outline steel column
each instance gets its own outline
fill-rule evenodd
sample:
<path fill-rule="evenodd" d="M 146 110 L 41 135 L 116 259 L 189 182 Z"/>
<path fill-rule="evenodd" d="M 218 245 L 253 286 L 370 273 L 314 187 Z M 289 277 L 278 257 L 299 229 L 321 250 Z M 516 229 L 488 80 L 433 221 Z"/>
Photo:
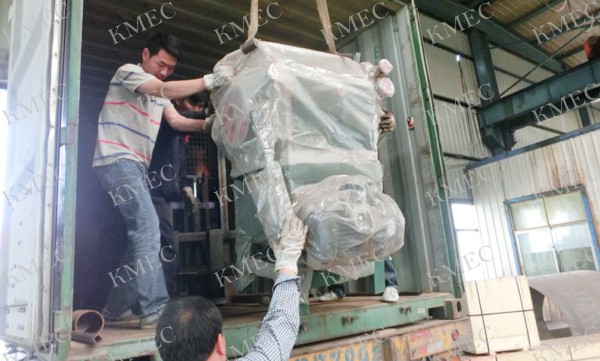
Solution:
<path fill-rule="evenodd" d="M 445 172 L 444 157 L 437 126 L 437 122 L 434 116 L 424 116 L 425 122 L 426 133 L 432 164 L 432 170 L 436 191 L 440 198 L 438 209 L 440 217 L 441 227 L 440 236 L 445 248 L 448 265 L 451 269 L 459 269 L 458 251 L 454 236 L 453 221 L 451 212 L 448 192 L 444 186 Z M 413 52 L 415 59 L 418 83 L 422 98 L 423 114 L 435 114 L 433 100 L 427 69 L 418 17 L 418 11 L 414 0 L 411 9 L 410 29 L 411 33 Z M 458 298 L 462 297 L 462 279 L 456 274 L 452 274 L 451 278 L 453 294 Z"/>
<path fill-rule="evenodd" d="M 64 51 L 65 59 L 63 71 L 68 85 L 66 89 L 66 118 L 61 119 L 61 142 L 64 147 L 64 158 L 59 161 L 65 163 L 64 201 L 62 205 L 63 212 L 62 217 L 58 216 L 57 229 L 62 229 L 63 236 L 62 253 L 58 248 L 54 251 L 60 253 L 61 262 L 59 304 L 63 326 L 67 329 L 59 329 L 58 325 L 54 325 L 56 334 L 68 335 L 70 340 L 71 330 L 71 316 L 73 305 L 73 290 L 75 240 L 77 164 L 79 111 L 81 71 L 82 27 L 83 17 L 83 0 L 73 0 L 66 3 L 67 16 L 65 17 L 67 24 L 63 25 L 66 30 Z M 70 342 L 60 339 L 57 348 L 57 360 L 66 360 L 70 347 Z"/>
<path fill-rule="evenodd" d="M 481 105 L 483 109 L 499 98 L 500 94 L 498 86 L 488 38 L 486 34 L 478 30 L 475 30 L 468 33 L 469 40 L 474 61 Z M 482 138 L 487 147 L 491 150 L 493 154 L 498 154 L 511 148 L 515 144 L 514 133 L 509 130 L 493 127 L 483 127 L 481 119 L 478 124 L 482 128 Z"/>

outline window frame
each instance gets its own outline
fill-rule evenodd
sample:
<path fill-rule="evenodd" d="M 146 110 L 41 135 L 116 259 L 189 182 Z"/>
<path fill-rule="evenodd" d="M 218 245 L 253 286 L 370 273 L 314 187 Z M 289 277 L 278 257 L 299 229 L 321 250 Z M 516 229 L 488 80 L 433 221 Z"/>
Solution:
<path fill-rule="evenodd" d="M 524 266 L 522 260 L 521 253 L 517 242 L 515 229 L 510 207 L 513 204 L 537 199 L 548 198 L 555 196 L 559 196 L 579 191 L 581 195 L 587 223 L 591 238 L 592 251 L 594 255 L 594 261 L 597 271 L 600 270 L 600 248 L 596 231 L 594 225 L 587 193 L 583 184 L 559 188 L 553 190 L 511 199 L 504 201 L 506 215 L 508 224 L 508 228 L 511 240 L 511 244 L 514 252 L 513 258 L 517 275 L 524 275 Z M 548 229 L 552 231 L 553 226 L 549 224 L 547 227 L 532 228 L 529 230 L 542 229 Z M 561 226 L 578 223 L 579 222 L 570 222 L 558 225 Z"/>

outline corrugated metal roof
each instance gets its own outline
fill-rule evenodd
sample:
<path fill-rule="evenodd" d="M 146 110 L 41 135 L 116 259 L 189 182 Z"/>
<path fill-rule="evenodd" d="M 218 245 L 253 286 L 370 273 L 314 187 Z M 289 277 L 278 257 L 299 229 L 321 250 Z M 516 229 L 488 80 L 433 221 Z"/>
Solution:
<path fill-rule="evenodd" d="M 514 28 L 514 31 L 524 39 L 528 40 L 542 48 L 549 54 L 553 54 L 563 47 L 555 56 L 559 59 L 573 50 L 580 49 L 580 51 L 563 60 L 568 67 L 574 67 L 588 60 L 583 51 L 583 44 L 587 38 L 593 35 L 600 35 L 600 30 L 596 27 L 590 27 L 574 30 L 572 24 L 575 18 L 577 25 L 587 19 L 586 10 L 589 15 L 596 15 L 600 8 L 597 3 L 584 0 L 564 0 L 553 6 L 545 5 L 550 1 L 507 1 L 497 0 L 491 3 L 494 8 L 503 9 L 494 15 L 494 19 L 502 24 L 507 25 L 527 14 L 536 8 L 543 9 L 543 12 Z M 583 20 L 577 20 L 581 16 Z M 549 36 L 541 35 L 545 33 Z"/>
<path fill-rule="evenodd" d="M 588 60 L 583 51 L 583 44 L 588 37 L 592 35 L 600 36 L 600 30 L 597 26 L 574 30 L 572 24 L 576 20 L 577 25 L 588 19 L 588 15 L 598 17 L 600 10 L 600 4 L 587 0 L 564 0 L 560 1 L 542 0 L 519 1 L 511 0 L 489 0 L 490 5 L 481 9 L 490 15 L 493 10 L 492 20 L 506 27 L 511 30 L 525 41 L 537 46 L 550 55 L 558 51 L 555 58 L 564 62 L 567 67 L 574 67 Z M 455 0 L 455 2 L 468 6 L 474 2 L 468 0 Z M 554 31 L 554 35 L 548 35 L 549 40 L 542 33 L 547 33 Z M 514 23 L 524 18 L 529 18 L 519 23 Z M 563 55 L 571 55 L 563 59 Z M 499 48 L 504 44 L 498 44 Z"/>

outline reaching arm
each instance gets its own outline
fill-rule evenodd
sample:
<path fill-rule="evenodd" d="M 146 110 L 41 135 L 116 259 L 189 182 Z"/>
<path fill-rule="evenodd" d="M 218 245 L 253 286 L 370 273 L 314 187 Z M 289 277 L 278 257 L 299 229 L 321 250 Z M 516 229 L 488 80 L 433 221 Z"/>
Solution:
<path fill-rule="evenodd" d="M 174 107 L 170 106 L 164 108 L 163 115 L 164 117 L 172 128 L 184 132 L 196 132 L 203 131 L 205 121 L 202 119 L 195 119 L 187 118 L 181 115 L 176 111 Z"/>
<path fill-rule="evenodd" d="M 170 99 L 182 99 L 199 92 L 207 90 L 211 91 L 216 88 L 220 87 L 231 81 L 235 74 L 233 67 L 226 65 L 216 66 L 214 74 L 208 74 L 201 78 L 186 80 L 172 81 L 164 82 L 156 78 L 146 81 L 137 88 L 136 91 L 143 94 L 151 94 L 160 97 Z"/>
<path fill-rule="evenodd" d="M 252 350 L 242 359 L 245 361 L 285 361 L 289 359 L 291 351 L 295 343 L 299 327 L 300 280 L 297 276 L 297 262 L 300 256 L 306 239 L 307 228 L 298 217 L 293 216 L 285 221 L 280 237 L 273 245 L 273 250 L 276 256 L 275 269 L 279 274 L 274 286 L 272 300 Z"/>
<path fill-rule="evenodd" d="M 295 343 L 300 323 L 299 314 L 300 288 L 300 279 L 288 273 L 281 272 L 276 281 L 274 286 L 272 299 L 267 314 L 263 320 L 263 324 L 258 334 L 254 345 L 250 352 L 238 361 L 287 361 Z"/>
<path fill-rule="evenodd" d="M 164 82 L 156 78 L 155 78 L 145 82 L 138 87 L 137 92 L 144 94 L 150 94 L 159 97 L 170 99 L 182 99 L 199 92 L 207 90 L 204 79 L 202 78 Z"/>

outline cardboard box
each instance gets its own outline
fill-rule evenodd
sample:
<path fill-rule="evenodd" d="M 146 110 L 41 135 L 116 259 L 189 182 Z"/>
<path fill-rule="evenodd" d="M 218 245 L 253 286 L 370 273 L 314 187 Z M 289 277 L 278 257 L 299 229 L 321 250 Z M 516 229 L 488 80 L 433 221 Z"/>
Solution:
<path fill-rule="evenodd" d="M 531 297 L 526 277 L 518 276 L 470 282 L 465 283 L 465 293 L 467 310 L 472 330 L 472 342 L 468 342 L 465 351 L 475 354 L 493 354 L 497 352 L 524 349 L 526 350 L 540 343 Z"/>

